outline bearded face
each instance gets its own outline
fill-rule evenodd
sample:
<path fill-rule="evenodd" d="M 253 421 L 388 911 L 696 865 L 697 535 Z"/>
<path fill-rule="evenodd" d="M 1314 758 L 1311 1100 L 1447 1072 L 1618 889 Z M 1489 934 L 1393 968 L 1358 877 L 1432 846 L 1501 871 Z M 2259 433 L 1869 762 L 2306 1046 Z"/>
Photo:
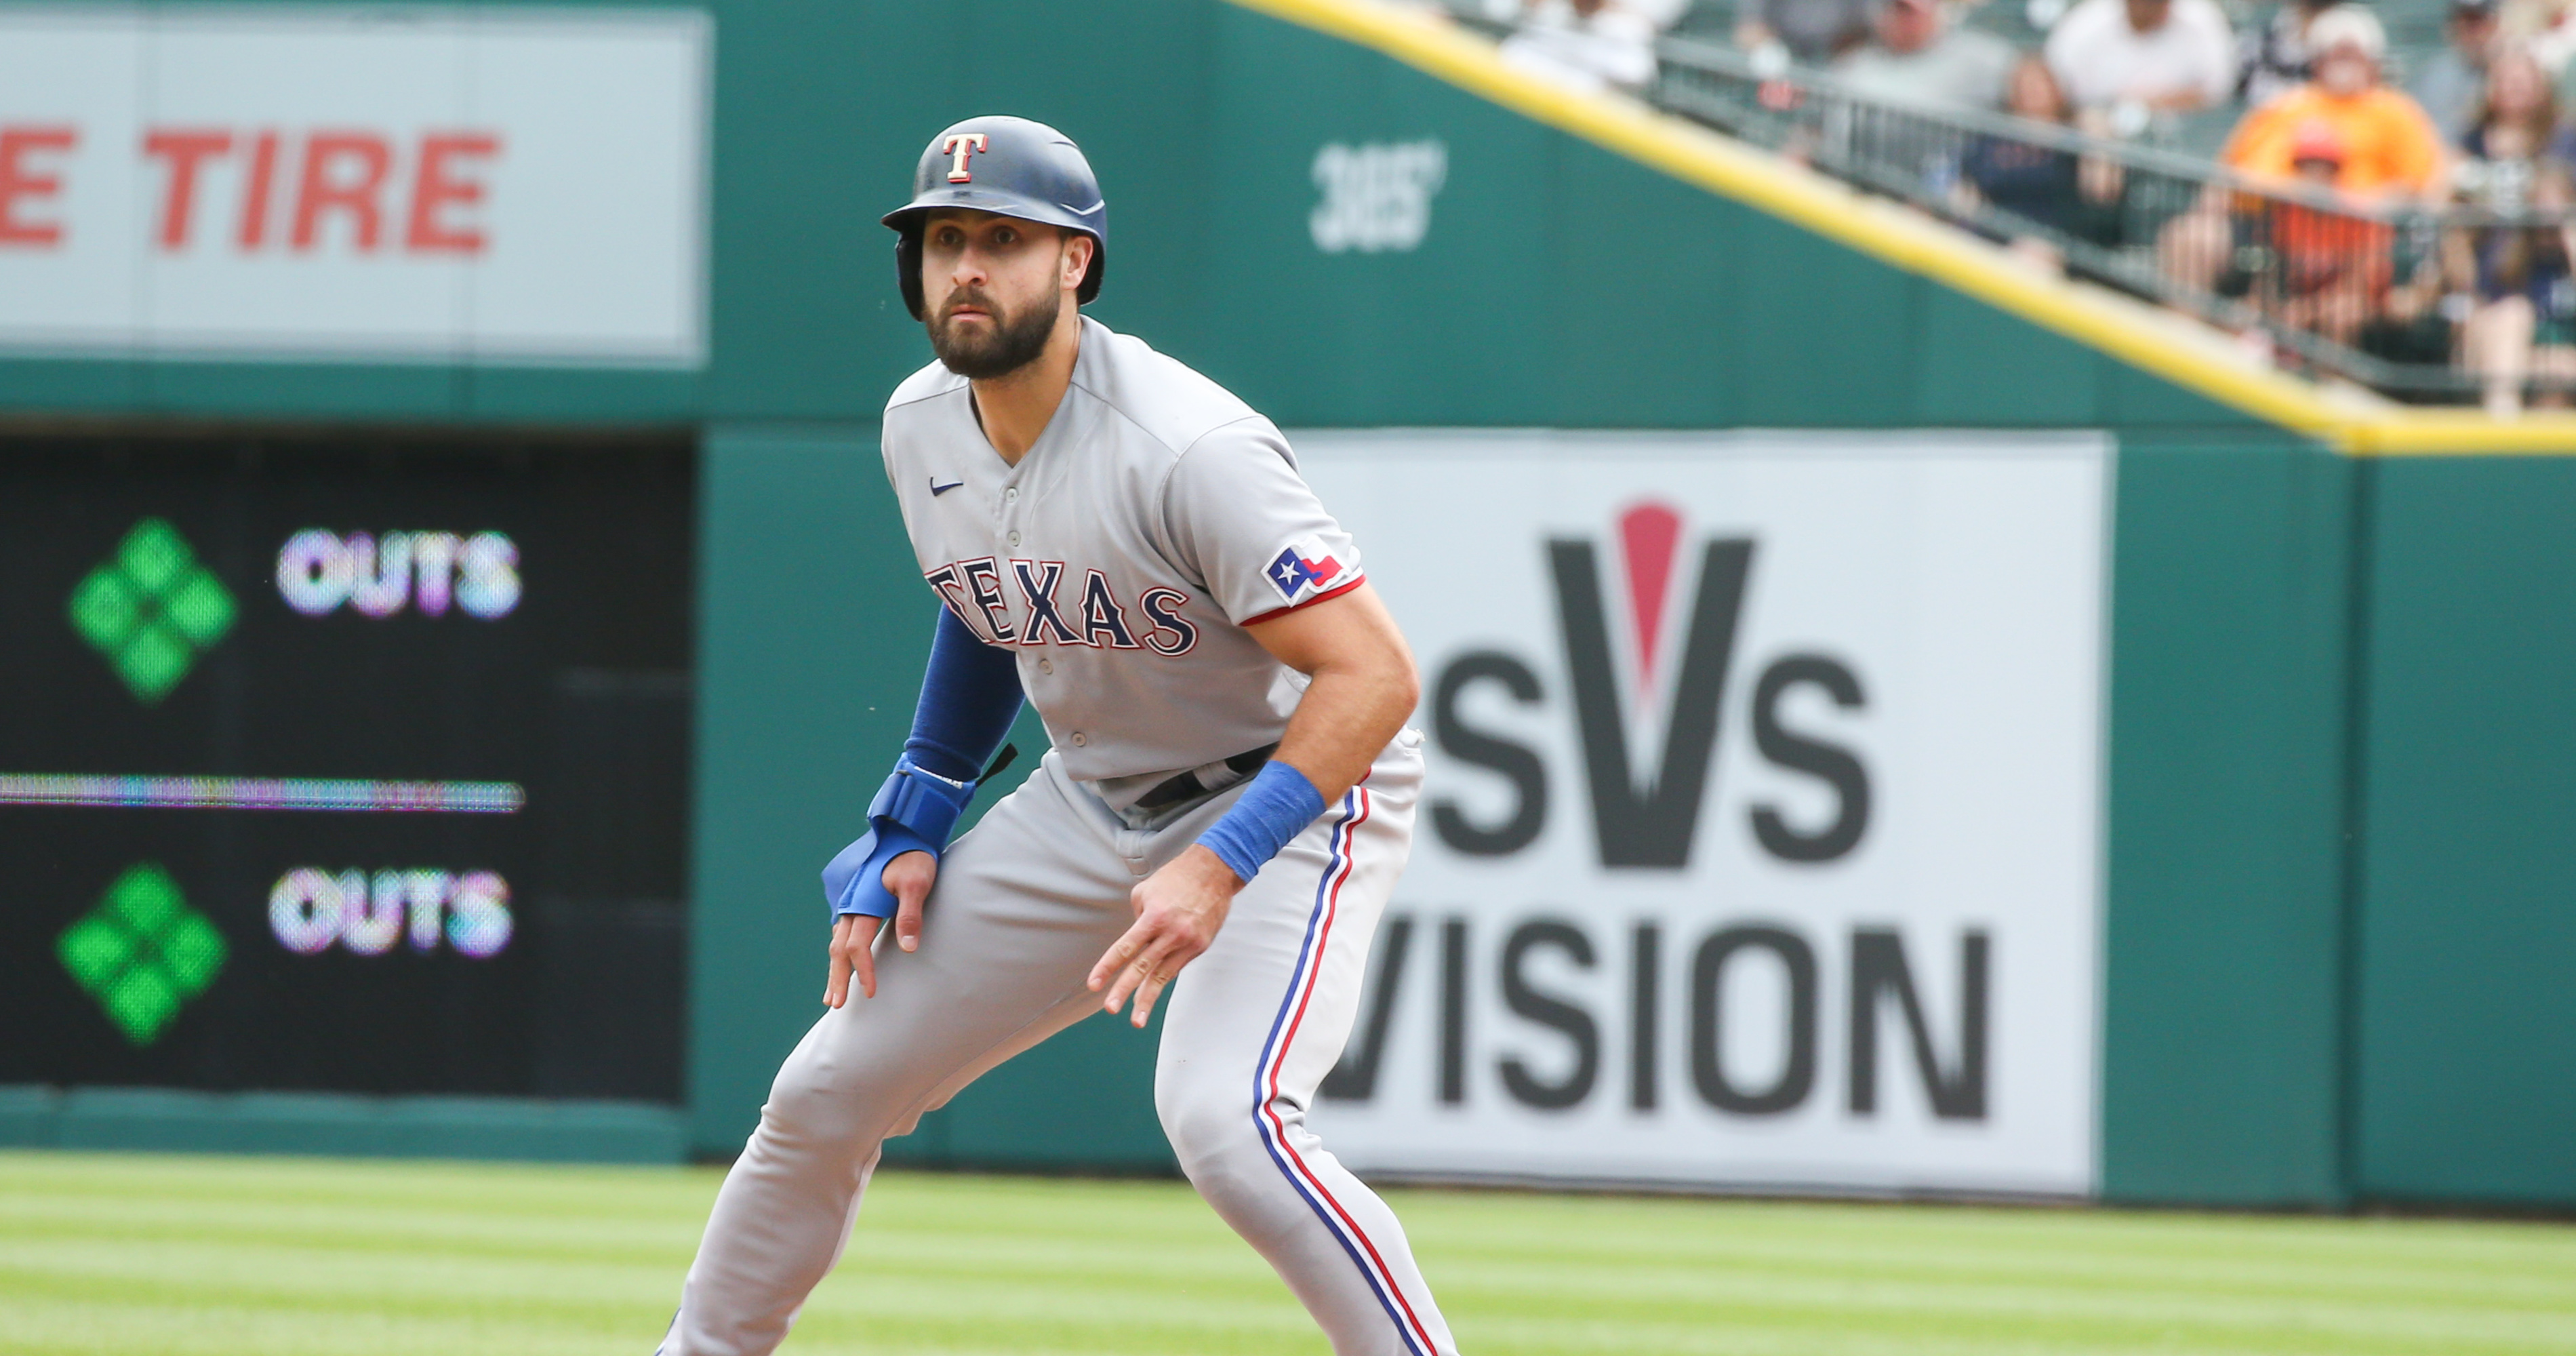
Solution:
<path fill-rule="evenodd" d="M 951 371 L 971 379 L 992 379 L 1021 369 L 1041 355 L 1060 315 L 1062 296 L 1053 288 L 1015 308 L 996 301 L 983 287 L 963 286 L 954 290 L 941 308 L 928 314 L 925 322 L 935 355 Z"/>
<path fill-rule="evenodd" d="M 1088 263 L 1089 236 L 989 213 L 959 210 L 936 213 L 925 223 L 922 252 L 925 327 L 937 357 L 950 370 L 974 380 L 993 379 L 1019 370 L 1040 357 L 1062 316 L 1067 271 Z"/>

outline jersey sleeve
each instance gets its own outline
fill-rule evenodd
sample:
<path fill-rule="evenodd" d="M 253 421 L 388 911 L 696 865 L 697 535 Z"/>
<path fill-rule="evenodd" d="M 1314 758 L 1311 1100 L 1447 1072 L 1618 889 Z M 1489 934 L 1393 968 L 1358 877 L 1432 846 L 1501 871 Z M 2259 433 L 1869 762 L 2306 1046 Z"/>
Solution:
<path fill-rule="evenodd" d="M 1211 603 L 1238 625 L 1251 625 L 1353 589 L 1364 579 L 1358 549 L 1299 473 L 1285 440 L 1267 421 L 1254 416 L 1210 431 L 1178 458 L 1164 488 L 1164 526 L 1180 563 L 1209 589 Z"/>

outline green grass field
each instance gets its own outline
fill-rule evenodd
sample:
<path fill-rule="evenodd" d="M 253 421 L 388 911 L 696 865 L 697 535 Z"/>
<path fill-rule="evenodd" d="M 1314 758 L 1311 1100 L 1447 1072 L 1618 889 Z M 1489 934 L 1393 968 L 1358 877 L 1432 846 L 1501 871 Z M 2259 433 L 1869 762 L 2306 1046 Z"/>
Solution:
<path fill-rule="evenodd" d="M 1394 1197 L 1468 1353 L 1979 1353 L 2576 1353 L 2576 1227 L 2531 1224 L 1740 1202 L 1405 1190 Z M 719 1175 L 712 1170 L 0 1153 L 0 1351 L 26 1356 L 647 1355 L 665 1321 Z M 844 1265 L 816 1294 L 787 1350 L 804 1353 L 1324 1353 L 1324 1344 L 1267 1268 L 1178 1184 L 892 1174 L 880 1176 Z"/>

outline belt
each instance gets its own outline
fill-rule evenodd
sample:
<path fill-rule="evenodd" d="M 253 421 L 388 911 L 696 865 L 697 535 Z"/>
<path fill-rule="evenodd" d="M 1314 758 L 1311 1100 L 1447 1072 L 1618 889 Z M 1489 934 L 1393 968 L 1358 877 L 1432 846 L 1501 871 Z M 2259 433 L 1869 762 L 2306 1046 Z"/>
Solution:
<path fill-rule="evenodd" d="M 1155 811 L 1224 789 L 1205 786 L 1194 769 L 1179 773 L 1149 789 L 1132 804 L 1137 810 Z M 1224 766 L 1241 776 L 1251 774 L 1267 762 L 1280 746 L 1275 743 L 1231 756 L 1223 760 Z"/>

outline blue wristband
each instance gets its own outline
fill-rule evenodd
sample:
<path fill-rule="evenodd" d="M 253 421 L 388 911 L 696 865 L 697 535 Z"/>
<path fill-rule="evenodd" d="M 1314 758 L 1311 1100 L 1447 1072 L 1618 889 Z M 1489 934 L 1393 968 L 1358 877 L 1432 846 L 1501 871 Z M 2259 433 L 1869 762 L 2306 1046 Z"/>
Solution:
<path fill-rule="evenodd" d="M 869 806 L 869 831 L 839 853 L 823 871 L 824 892 L 833 916 L 856 913 L 879 918 L 891 917 L 896 911 L 896 899 L 881 883 L 882 870 L 895 857 L 909 851 L 926 851 L 937 857 L 943 852 L 955 824 L 977 788 L 979 781 L 957 781 L 921 768 L 907 752 Z"/>
<path fill-rule="evenodd" d="M 1264 865 L 1325 811 L 1326 803 L 1317 787 L 1298 769 L 1275 759 L 1265 764 L 1235 804 L 1196 840 L 1210 849 L 1247 885 Z"/>

